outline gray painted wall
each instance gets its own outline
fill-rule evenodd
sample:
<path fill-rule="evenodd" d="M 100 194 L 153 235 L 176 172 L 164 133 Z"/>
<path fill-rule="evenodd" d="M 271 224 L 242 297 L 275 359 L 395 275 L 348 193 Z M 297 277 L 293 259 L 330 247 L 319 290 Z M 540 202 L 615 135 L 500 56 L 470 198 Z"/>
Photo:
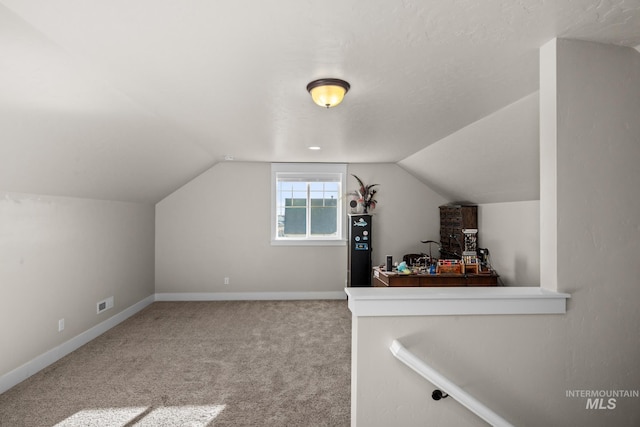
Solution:
<path fill-rule="evenodd" d="M 149 296 L 154 293 L 153 260 L 154 230 L 154 205 L 10 193 L 0 193 L 0 333 L 2 350 L 0 354 L 0 377 Z M 98 315 L 96 308 L 97 301 L 114 296 L 114 307 Z M 65 329 L 58 333 L 58 320 L 65 318 Z"/>
<path fill-rule="evenodd" d="M 269 233 L 270 207 L 270 165 L 265 163 L 227 162 L 218 164 L 156 205 L 156 293 L 312 292 L 339 292 L 344 288 L 347 271 L 347 246 L 319 247 L 293 246 L 271 246 Z M 377 206 L 373 213 L 374 240 L 373 265 L 383 265 L 388 254 L 399 262 L 404 254 L 428 252 L 428 246 L 419 241 L 428 239 L 439 240 L 439 206 L 448 202 L 396 164 L 350 164 L 348 168 L 347 190 L 353 190 L 358 186 L 351 174 L 355 174 L 367 184 L 378 183 Z M 480 244 L 491 249 L 493 261 L 506 285 L 539 285 L 539 219 L 537 202 L 512 202 L 500 204 L 488 204 L 479 206 Z M 229 277 L 229 285 L 224 284 L 224 277 Z"/>
<path fill-rule="evenodd" d="M 270 165 L 266 163 L 226 162 L 217 165 L 157 204 L 156 209 L 156 293 L 264 292 L 340 292 L 344 289 L 347 271 L 347 246 L 270 246 Z M 446 203 L 444 199 L 394 164 L 355 164 L 348 167 L 348 173 L 357 175 L 367 184 L 379 183 L 378 205 L 374 211 L 374 263 L 383 264 L 387 254 L 399 259 L 402 255 L 426 249 L 420 240 L 437 237 L 439 230 L 439 204 Z M 347 181 L 348 191 L 357 189 L 356 179 L 349 175 Z M 224 284 L 224 277 L 229 277 L 229 285 Z"/>
<path fill-rule="evenodd" d="M 447 199 L 480 204 L 539 200 L 539 99 L 538 92 L 534 92 L 511 104 L 447 136 L 398 162 L 400 166 L 408 171 Z"/>
<path fill-rule="evenodd" d="M 525 202 L 514 202 L 483 204 L 478 206 L 478 237 L 479 247 L 489 249 L 493 268 L 497 271 L 503 284 L 507 286 L 540 286 L 540 201 L 527 201 Z"/>

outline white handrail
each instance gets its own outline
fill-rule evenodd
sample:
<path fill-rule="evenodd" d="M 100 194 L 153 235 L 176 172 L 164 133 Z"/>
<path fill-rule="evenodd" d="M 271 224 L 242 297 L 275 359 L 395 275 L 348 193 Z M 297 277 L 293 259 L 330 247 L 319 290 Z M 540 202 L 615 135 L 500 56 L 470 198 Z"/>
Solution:
<path fill-rule="evenodd" d="M 495 427 L 514 427 L 497 414 L 428 365 L 423 361 L 417 357 L 395 339 L 390 347 L 391 351 L 395 357 L 450 396 L 491 425 Z"/>

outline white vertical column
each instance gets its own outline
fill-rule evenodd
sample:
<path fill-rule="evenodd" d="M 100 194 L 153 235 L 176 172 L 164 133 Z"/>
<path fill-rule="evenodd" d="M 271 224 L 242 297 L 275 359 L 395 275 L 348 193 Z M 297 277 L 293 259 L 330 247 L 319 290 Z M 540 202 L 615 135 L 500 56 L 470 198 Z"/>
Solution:
<path fill-rule="evenodd" d="M 541 287 L 550 290 L 556 291 L 558 283 L 557 254 L 557 117 L 557 39 L 553 39 L 540 48 L 540 54 L 540 192 L 540 277 Z"/>

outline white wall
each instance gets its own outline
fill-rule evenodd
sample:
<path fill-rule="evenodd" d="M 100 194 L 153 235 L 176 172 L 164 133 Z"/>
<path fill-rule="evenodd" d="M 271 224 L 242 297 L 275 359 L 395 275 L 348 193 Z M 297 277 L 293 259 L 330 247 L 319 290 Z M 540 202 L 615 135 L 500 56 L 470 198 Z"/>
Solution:
<path fill-rule="evenodd" d="M 333 292 L 342 290 L 346 273 L 346 247 L 271 247 L 269 240 L 269 164 L 259 163 L 228 162 L 218 164 L 159 203 L 156 209 L 156 291 L 161 293 L 260 292 Z M 428 252 L 429 247 L 420 240 L 439 240 L 439 206 L 449 202 L 395 164 L 351 164 L 348 168 L 347 186 L 350 191 L 358 186 L 351 174 L 357 175 L 367 184 L 378 183 L 377 206 L 373 213 L 374 234 L 373 265 L 385 264 L 386 255 L 392 255 L 395 261 L 401 261 L 403 254 Z M 479 205 L 480 245 L 490 249 L 494 265 L 506 285 L 539 285 L 539 230 L 538 201 Z M 302 283 L 286 272 L 307 271 L 309 277 Z M 265 279 L 264 271 L 282 273 Z M 230 285 L 224 285 L 224 277 L 230 277 Z"/>
<path fill-rule="evenodd" d="M 176 293 L 343 292 L 347 271 L 347 247 L 270 246 L 270 163 L 227 162 L 218 164 L 156 205 L 156 293 Z M 396 165 L 390 164 L 349 164 L 348 173 L 357 175 L 367 184 L 378 183 L 378 206 L 374 211 L 374 263 L 383 264 L 387 254 L 399 259 L 406 253 L 419 252 L 427 248 L 419 240 L 437 237 L 439 232 L 439 213 L 438 206 L 446 201 Z M 356 190 L 356 181 L 350 174 L 347 180 L 348 190 Z M 229 285 L 224 285 L 224 277 L 230 277 Z"/>
<path fill-rule="evenodd" d="M 535 92 L 455 132 L 398 162 L 400 166 L 411 173 L 440 194 L 452 201 L 463 201 L 477 204 L 535 200 L 539 198 L 539 110 L 539 94 Z"/>
<path fill-rule="evenodd" d="M 439 206 L 449 202 L 396 164 L 351 164 L 348 171 L 358 176 L 366 183 L 381 183 L 377 197 L 381 204 L 374 210 L 374 240 L 373 265 L 385 263 L 386 255 L 392 255 L 395 261 L 401 261 L 403 254 L 428 252 L 428 245 L 420 243 L 420 240 L 439 240 L 440 230 Z M 492 203 L 478 205 L 479 246 L 490 250 L 493 266 L 498 272 L 504 284 L 512 286 L 538 286 L 540 282 L 539 260 L 540 256 L 539 209 L 539 201 L 526 201 L 522 202 Z M 350 176 L 348 182 L 351 188 L 356 186 L 354 178 Z M 437 249 L 434 245 L 434 256 L 438 256 Z"/>
<path fill-rule="evenodd" d="M 429 247 L 420 240 L 439 240 L 439 206 L 448 203 L 445 199 L 398 166 L 394 164 L 350 164 L 349 173 L 358 176 L 367 184 L 380 183 L 376 197 L 379 203 L 374 211 L 373 224 L 374 247 L 372 257 L 374 265 L 383 265 L 386 261 L 386 255 L 392 255 L 395 261 L 401 262 L 403 255 L 411 253 L 428 253 Z M 356 180 L 350 175 L 347 181 L 349 188 L 355 190 L 357 186 Z M 438 256 L 437 247 L 433 246 L 434 256 Z"/>
<path fill-rule="evenodd" d="M 153 294 L 153 277 L 154 213 L 152 205 L 0 192 L 0 333 L 2 349 L 0 353 L 0 377 L 147 297 Z M 97 315 L 96 310 L 97 301 L 114 296 L 114 308 Z M 65 329 L 58 333 L 58 321 L 65 318 Z"/>
<path fill-rule="evenodd" d="M 269 163 L 224 162 L 216 165 L 160 202 L 156 206 L 156 293 L 195 293 L 230 292 L 234 293 L 283 292 L 342 292 L 345 285 L 347 256 L 346 245 L 317 247 L 293 246 L 270 246 L 271 167 Z M 223 284 L 226 276 L 230 279 L 228 285 Z"/>
<path fill-rule="evenodd" d="M 436 403 L 430 397 L 433 386 L 393 358 L 388 349 L 392 339 L 399 338 L 405 346 L 512 423 L 519 426 L 565 426 L 640 425 L 640 400 L 636 398 L 617 398 L 615 409 L 586 409 L 587 399 L 566 397 L 567 390 L 639 390 L 640 318 L 637 307 L 640 296 L 636 266 L 640 249 L 640 199 L 635 196 L 640 180 L 640 119 L 640 54 L 633 49 L 560 39 L 557 44 L 557 93 L 543 95 L 556 97 L 558 115 L 557 150 L 557 242 L 544 241 L 558 246 L 558 290 L 571 293 L 567 313 L 563 315 L 354 318 L 354 352 L 357 356 L 352 374 L 356 381 L 353 417 L 358 426 L 423 426 L 427 420 L 435 425 L 485 425 L 450 398 Z M 551 62 L 541 58 L 542 73 Z"/>
<path fill-rule="evenodd" d="M 559 40 L 557 46 L 558 82 L 557 188 L 558 200 L 558 290 L 571 293 L 574 312 L 567 318 L 565 327 L 570 331 L 567 341 L 570 352 L 566 362 L 569 373 L 567 384 L 619 388 L 640 388 L 640 327 L 638 263 L 640 259 L 640 199 L 637 195 L 640 185 L 640 53 L 632 49 L 584 42 Z M 620 425 L 640 425 L 640 399 L 635 399 L 633 412 L 616 411 L 622 422 L 608 423 Z"/>
<path fill-rule="evenodd" d="M 524 202 L 514 202 L 483 204 L 478 206 L 478 242 L 480 247 L 489 249 L 491 257 L 492 266 L 498 273 L 503 284 L 507 286 L 540 286 L 540 201 L 526 201 Z"/>

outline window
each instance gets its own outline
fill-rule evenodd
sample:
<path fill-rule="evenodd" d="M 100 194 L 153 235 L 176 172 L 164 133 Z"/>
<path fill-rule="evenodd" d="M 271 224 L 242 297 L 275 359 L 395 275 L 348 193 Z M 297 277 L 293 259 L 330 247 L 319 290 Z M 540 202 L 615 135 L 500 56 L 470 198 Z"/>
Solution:
<path fill-rule="evenodd" d="M 273 163 L 272 168 L 272 215 L 271 228 L 272 244 L 345 244 L 344 233 L 345 226 L 344 221 L 345 214 L 342 194 L 346 177 L 346 164 L 327 164 Z"/>

